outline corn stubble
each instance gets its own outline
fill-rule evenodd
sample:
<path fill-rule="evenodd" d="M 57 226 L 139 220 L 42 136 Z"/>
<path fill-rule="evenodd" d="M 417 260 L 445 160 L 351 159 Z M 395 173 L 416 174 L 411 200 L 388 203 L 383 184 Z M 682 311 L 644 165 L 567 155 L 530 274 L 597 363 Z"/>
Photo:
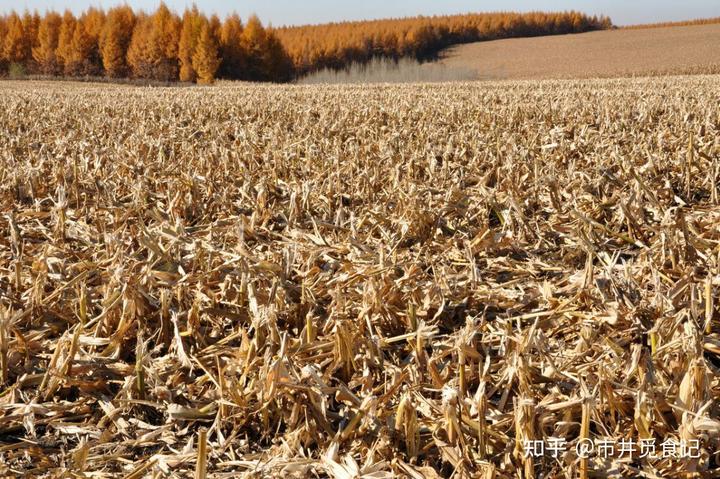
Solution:
<path fill-rule="evenodd" d="M 720 346 L 718 317 L 720 78 L 709 76 L 648 79 L 357 87 L 222 86 L 214 89 L 139 89 L 117 86 L 6 83 L 0 86 L 0 373 L 0 460 L 4 474 L 55 477 L 71 472 L 76 477 L 481 477 L 711 477 L 719 472 L 718 374 Z M 582 439 L 700 439 L 701 458 L 576 457 L 574 446 Z M 526 458 L 521 443 L 563 437 L 569 445 L 558 457 Z"/>

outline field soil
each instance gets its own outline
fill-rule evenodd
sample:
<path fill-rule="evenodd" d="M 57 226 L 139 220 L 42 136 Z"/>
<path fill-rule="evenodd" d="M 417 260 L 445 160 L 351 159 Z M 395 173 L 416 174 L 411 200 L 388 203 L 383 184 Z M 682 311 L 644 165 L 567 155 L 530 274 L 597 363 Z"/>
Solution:
<path fill-rule="evenodd" d="M 451 68 L 475 70 L 479 78 L 488 79 L 575 78 L 690 73 L 715 73 L 720 71 L 720 23 L 715 25 L 681 26 L 645 29 L 611 30 L 568 35 L 498 40 L 461 45 L 445 51 L 441 63 Z"/>

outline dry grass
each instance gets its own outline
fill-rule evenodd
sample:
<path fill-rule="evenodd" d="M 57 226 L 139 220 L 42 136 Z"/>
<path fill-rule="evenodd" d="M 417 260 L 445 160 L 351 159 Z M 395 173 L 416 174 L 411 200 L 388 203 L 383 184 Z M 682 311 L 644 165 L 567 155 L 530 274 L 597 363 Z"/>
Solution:
<path fill-rule="evenodd" d="M 428 83 L 470 81 L 477 79 L 477 74 L 473 69 L 448 68 L 439 62 L 421 63 L 414 59 L 404 58 L 397 61 L 385 58 L 376 58 L 366 64 L 352 64 L 348 68 L 339 70 L 326 69 L 312 73 L 299 79 L 297 83 L 305 85 L 320 84 L 357 84 L 380 83 Z"/>
<path fill-rule="evenodd" d="M 5 475 L 43 477 L 321 477 L 345 478 L 684 477 L 695 471 L 711 478 L 719 473 L 718 368 L 720 364 L 719 270 L 720 78 L 699 76 L 660 79 L 358 87 L 255 86 L 179 89 L 5 82 L 0 86 L 0 353 L 3 388 L 0 398 L 0 461 Z M 572 451 L 579 438 L 699 438 L 702 459 L 578 459 Z M 571 449 L 557 458 L 524 459 L 521 440 L 565 437 Z"/>
<path fill-rule="evenodd" d="M 463 45 L 449 49 L 441 63 L 450 68 L 474 69 L 481 79 L 523 79 L 578 78 L 657 75 L 672 74 L 720 73 L 720 24 L 665 27 L 658 28 L 610 30 L 570 35 L 501 40 Z"/>

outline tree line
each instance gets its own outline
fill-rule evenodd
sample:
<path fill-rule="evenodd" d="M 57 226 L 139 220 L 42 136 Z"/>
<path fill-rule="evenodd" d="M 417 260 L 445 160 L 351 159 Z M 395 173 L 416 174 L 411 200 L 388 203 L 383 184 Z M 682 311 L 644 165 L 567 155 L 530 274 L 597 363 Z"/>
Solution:
<path fill-rule="evenodd" d="M 216 15 L 206 16 L 194 6 L 177 15 L 162 2 L 153 13 L 137 12 L 125 5 L 109 9 L 90 8 L 77 17 L 71 12 L 47 11 L 42 17 L 38 12 L 10 13 L 0 17 L 0 72 L 19 71 L 23 73 L 74 77 L 98 76 L 206 83 L 211 83 L 217 78 L 256 81 L 287 81 L 303 74 L 325 68 L 341 69 L 379 57 L 393 58 L 414 57 L 421 60 L 430 58 L 449 45 L 502 38 L 572 33 L 609 28 L 613 25 L 607 17 L 593 17 L 577 12 L 547 13 L 499 13 L 420 17 L 278 28 L 266 28 L 254 14 L 244 24 L 236 13 L 221 19 Z"/>
<path fill-rule="evenodd" d="M 285 50 L 272 30 L 264 27 L 256 16 L 251 16 L 244 25 L 236 14 L 227 16 L 222 22 L 217 15 L 207 17 L 194 6 L 179 16 L 162 3 L 153 13 L 135 12 L 128 6 L 115 7 L 106 12 L 97 8 L 90 8 L 77 17 L 70 10 L 60 14 L 50 10 L 41 17 L 37 12 L 20 14 L 13 12 L 0 18 L 0 70 L 21 69 L 23 73 L 76 77 L 91 76 L 106 76 L 112 78 L 137 78 L 168 81 L 211 83 L 217 78 L 257 81 L 286 81 L 292 77 L 293 66 Z"/>
<path fill-rule="evenodd" d="M 297 71 L 306 72 L 325 68 L 339 69 L 351 64 L 364 63 L 375 57 L 388 57 L 393 58 L 414 57 L 419 60 L 431 59 L 441 50 L 453 44 L 466 43 L 506 38 L 575 33 L 612 28 L 612 21 L 607 17 L 590 16 L 574 11 L 554 13 L 533 12 L 527 13 L 516 13 L 512 12 L 438 16 L 334 23 L 320 25 L 280 28 L 276 32 L 289 54 Z"/>

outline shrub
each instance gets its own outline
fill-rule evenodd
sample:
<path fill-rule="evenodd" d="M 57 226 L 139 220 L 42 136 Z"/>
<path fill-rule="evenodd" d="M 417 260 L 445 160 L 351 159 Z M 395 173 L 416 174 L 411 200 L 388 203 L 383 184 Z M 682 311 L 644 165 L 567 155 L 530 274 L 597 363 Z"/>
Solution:
<path fill-rule="evenodd" d="M 19 63 L 14 62 L 9 65 L 8 70 L 8 74 L 9 78 L 16 79 L 20 79 L 25 77 L 27 73 L 25 66 Z"/>

